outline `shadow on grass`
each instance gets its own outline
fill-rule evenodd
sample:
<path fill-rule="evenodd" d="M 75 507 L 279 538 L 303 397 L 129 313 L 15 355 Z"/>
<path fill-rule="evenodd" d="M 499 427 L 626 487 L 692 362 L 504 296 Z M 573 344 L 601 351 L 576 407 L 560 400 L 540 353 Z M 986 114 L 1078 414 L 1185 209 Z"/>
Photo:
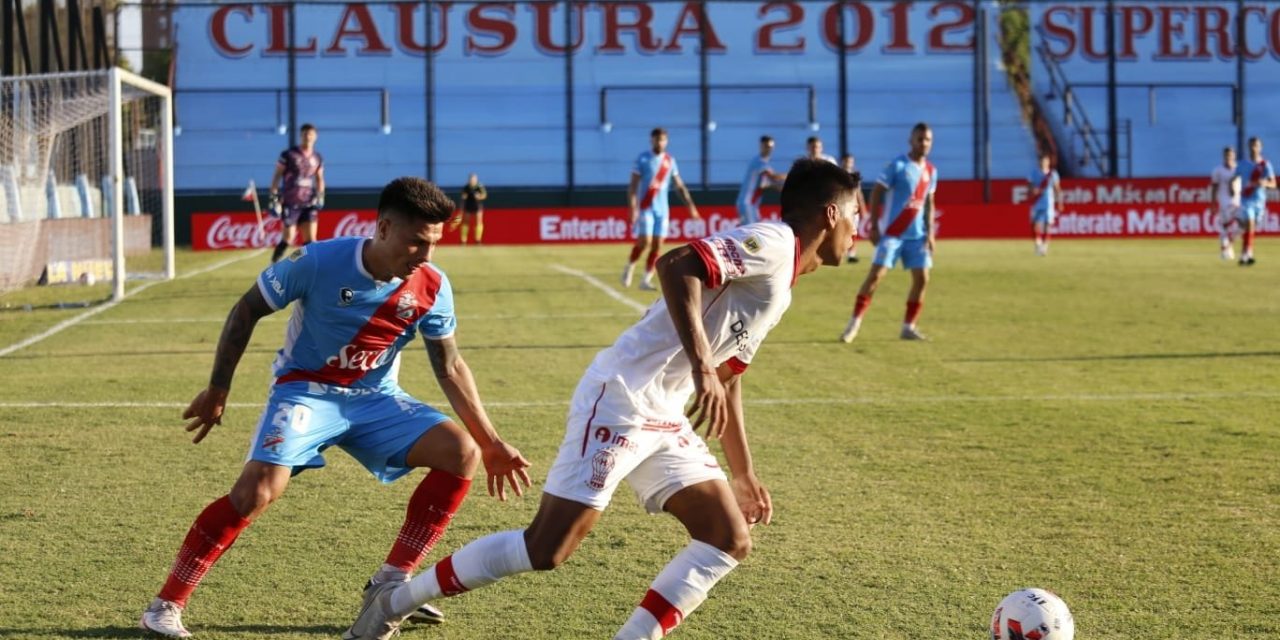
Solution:
<path fill-rule="evenodd" d="M 119 638 L 123 639 L 152 638 L 161 637 L 142 630 L 135 626 L 121 626 L 117 625 L 79 629 L 12 629 L 0 628 L 0 638 L 29 638 L 52 637 L 77 638 Z M 279 635 L 312 635 L 329 638 L 339 637 L 347 628 L 329 625 L 302 625 L 298 626 L 257 624 L 246 624 L 242 625 L 201 625 L 197 631 L 211 633 L 239 634 L 248 637 L 267 637 Z"/>
<path fill-rule="evenodd" d="M 1264 357 L 1280 357 L 1280 351 L 1259 351 L 1255 352 L 1221 352 L 1142 354 L 1127 354 L 1080 356 L 1025 357 L 953 359 L 949 362 L 976 363 L 1040 362 L 1078 362 L 1101 361 L 1130 361 L 1153 360 L 1251 358 Z"/>

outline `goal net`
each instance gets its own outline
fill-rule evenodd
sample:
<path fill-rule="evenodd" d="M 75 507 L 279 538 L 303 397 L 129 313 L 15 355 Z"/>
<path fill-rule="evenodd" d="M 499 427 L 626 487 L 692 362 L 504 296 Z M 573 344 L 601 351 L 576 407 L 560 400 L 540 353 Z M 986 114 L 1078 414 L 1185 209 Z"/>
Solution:
<path fill-rule="evenodd" d="M 171 93 L 168 88 L 120 69 L 96 71 L 34 75 L 0 78 L 0 293 L 39 282 L 45 284 L 111 282 L 113 300 L 124 297 L 126 279 L 174 277 Z"/>

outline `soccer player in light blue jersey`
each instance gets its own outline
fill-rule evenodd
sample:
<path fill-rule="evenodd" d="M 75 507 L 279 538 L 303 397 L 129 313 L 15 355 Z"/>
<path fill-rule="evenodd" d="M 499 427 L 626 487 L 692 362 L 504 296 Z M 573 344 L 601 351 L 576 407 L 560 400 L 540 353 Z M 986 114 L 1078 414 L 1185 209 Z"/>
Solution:
<path fill-rule="evenodd" d="M 656 262 L 661 250 L 662 242 L 667 233 L 669 221 L 668 193 L 670 185 L 674 183 L 683 200 L 689 208 L 692 218 L 700 218 L 699 213 L 688 190 L 680 177 L 677 164 L 673 156 L 667 152 L 668 134 L 664 128 L 656 128 L 651 131 L 651 148 L 638 156 L 631 174 L 627 195 L 632 231 L 635 241 L 621 279 L 622 285 L 627 288 L 631 285 L 635 266 L 645 247 L 649 247 L 644 276 L 640 289 L 655 290 L 654 279 Z"/>
<path fill-rule="evenodd" d="M 1251 137 L 1248 142 L 1249 158 L 1239 161 L 1234 174 L 1240 179 L 1240 183 L 1233 183 L 1233 189 L 1240 188 L 1241 203 L 1238 220 L 1243 230 L 1243 243 L 1239 261 L 1240 266 L 1252 266 L 1256 261 L 1253 254 L 1253 245 L 1257 224 L 1263 221 L 1267 215 L 1266 204 L 1266 189 L 1273 189 L 1277 186 L 1274 168 L 1262 155 L 1262 141 L 1257 137 Z"/>
<path fill-rule="evenodd" d="M 892 160 L 880 174 L 872 192 L 870 207 L 870 240 L 877 247 L 871 268 L 857 295 L 852 316 L 840 337 L 841 341 L 848 343 L 855 338 L 880 280 L 899 260 L 912 274 L 912 282 L 900 337 L 905 340 L 925 340 L 915 326 L 922 309 L 936 238 L 934 195 L 937 184 L 937 170 L 927 158 L 932 146 L 932 131 L 926 123 L 920 122 L 913 128 L 910 138 L 910 151 Z M 883 207 L 886 191 L 891 197 L 888 209 Z"/>
<path fill-rule="evenodd" d="M 183 415 L 198 444 L 222 420 L 234 372 L 259 319 L 294 303 L 294 310 L 273 366 L 275 381 L 250 443 L 248 458 L 231 491 L 204 508 L 183 542 L 166 583 L 141 618 L 140 627 L 167 637 L 190 637 L 180 618 L 188 599 L 206 573 L 246 527 L 283 493 L 292 475 L 325 465 L 324 451 L 333 445 L 345 451 L 386 484 L 421 466 L 431 469 L 410 498 L 405 521 L 386 559 L 366 587 L 366 599 L 383 582 L 405 582 L 441 536 L 466 495 L 478 463 L 484 462 L 490 494 L 504 500 L 508 483 L 518 496 L 528 484 L 527 462 L 515 448 L 503 442 L 487 417 L 470 370 L 459 354 L 454 334 L 457 323 L 450 280 L 430 258 L 455 205 L 435 185 L 417 178 L 400 178 L 386 185 L 380 197 L 374 238 L 343 238 L 307 245 L 265 270 L 231 310 L 219 341 L 209 385 L 197 395 Z M 436 409 L 411 397 L 397 383 L 401 352 L 420 332 L 440 387 L 465 429 Z"/>
<path fill-rule="evenodd" d="M 1061 200 L 1060 180 L 1057 171 L 1052 168 L 1050 154 L 1042 153 L 1039 159 L 1039 166 L 1028 177 L 1028 184 L 1031 189 L 1031 221 L 1036 255 L 1046 256 L 1048 252 L 1050 231 L 1057 212 L 1056 206 Z"/>
<path fill-rule="evenodd" d="M 760 222 L 760 204 L 765 191 L 769 189 L 780 189 L 785 180 L 785 175 L 772 170 L 771 157 L 776 143 L 771 136 L 765 135 L 759 139 L 759 154 L 749 162 L 746 174 L 740 187 L 736 203 L 739 227 Z"/>

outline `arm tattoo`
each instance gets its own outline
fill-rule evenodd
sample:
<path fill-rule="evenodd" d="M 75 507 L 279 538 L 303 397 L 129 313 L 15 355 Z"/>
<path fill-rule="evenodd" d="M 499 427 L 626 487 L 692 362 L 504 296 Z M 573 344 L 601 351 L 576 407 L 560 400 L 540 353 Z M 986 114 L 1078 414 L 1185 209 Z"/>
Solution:
<path fill-rule="evenodd" d="M 255 326 L 258 320 L 273 311 L 263 298 L 255 285 L 232 308 L 225 323 L 218 344 L 209 385 L 229 390 L 235 370 L 250 340 Z"/>
<path fill-rule="evenodd" d="M 438 379 L 445 379 L 451 377 L 455 370 L 459 355 L 456 343 L 453 337 L 437 340 L 428 339 L 424 338 L 429 359 L 433 370 Z"/>

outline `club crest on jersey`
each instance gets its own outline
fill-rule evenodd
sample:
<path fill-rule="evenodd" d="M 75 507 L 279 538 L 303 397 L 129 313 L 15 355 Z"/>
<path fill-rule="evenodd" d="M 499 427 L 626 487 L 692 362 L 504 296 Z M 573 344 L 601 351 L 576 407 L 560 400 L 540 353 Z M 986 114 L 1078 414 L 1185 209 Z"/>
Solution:
<path fill-rule="evenodd" d="M 396 313 L 397 317 L 407 320 L 412 319 L 416 312 L 418 306 L 418 302 L 416 297 L 412 291 L 407 291 L 402 294 L 397 302 L 397 309 Z"/>
<path fill-rule="evenodd" d="M 339 292 L 339 306 L 348 306 L 353 301 L 355 293 L 351 288 L 346 287 L 342 287 Z"/>
<path fill-rule="evenodd" d="M 742 244 L 747 253 L 754 254 L 760 251 L 761 247 L 760 241 L 756 236 L 752 235 L 745 239 Z"/>

